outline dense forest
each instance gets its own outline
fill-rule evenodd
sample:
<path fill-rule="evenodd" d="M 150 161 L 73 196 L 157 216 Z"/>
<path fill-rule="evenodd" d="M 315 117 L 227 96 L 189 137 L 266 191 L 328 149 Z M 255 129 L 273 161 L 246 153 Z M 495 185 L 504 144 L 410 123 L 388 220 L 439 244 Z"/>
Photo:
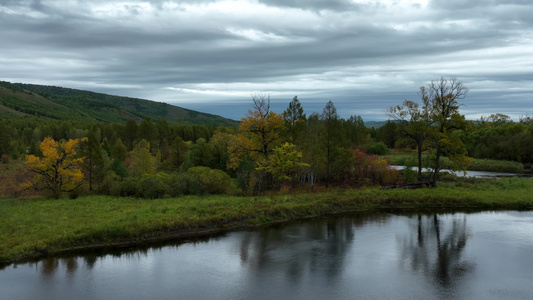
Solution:
<path fill-rule="evenodd" d="M 0 143 L 1 165 L 7 166 L 17 162 L 24 165 L 15 176 L 18 186 L 12 188 L 12 196 L 20 195 L 24 189 L 39 189 L 56 198 L 67 192 L 72 198 L 85 193 L 94 193 L 152 198 L 190 194 L 210 194 L 225 193 L 251 195 L 270 190 L 309 188 L 318 189 L 333 186 L 389 185 L 415 180 L 427 180 L 435 186 L 441 169 L 465 170 L 473 158 L 509 160 L 521 163 L 528 169 L 533 161 L 533 120 L 526 115 L 514 123 L 507 115 L 495 114 L 473 121 L 467 121 L 459 111 L 459 103 L 468 90 L 456 79 L 440 79 L 420 88 L 420 101 L 406 101 L 387 110 L 390 121 L 378 128 L 368 128 L 360 116 L 340 117 L 332 100 L 326 103 L 321 113 L 306 114 L 298 97 L 294 97 L 284 112 L 278 113 L 271 111 L 269 94 L 253 94 L 250 111 L 241 121 L 239 127 L 221 126 L 171 124 L 163 118 L 129 119 L 123 122 L 108 122 L 85 120 L 60 120 L 38 117 L 3 118 L 0 122 Z M 418 173 L 418 177 L 389 167 L 388 161 L 381 156 L 392 151 L 418 154 L 418 166 L 429 167 L 434 171 L 430 174 Z"/>

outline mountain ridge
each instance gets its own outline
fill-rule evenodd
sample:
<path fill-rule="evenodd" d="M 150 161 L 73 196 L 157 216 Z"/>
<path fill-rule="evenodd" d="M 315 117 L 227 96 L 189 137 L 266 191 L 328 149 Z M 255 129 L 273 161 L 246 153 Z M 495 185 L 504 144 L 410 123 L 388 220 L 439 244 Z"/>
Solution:
<path fill-rule="evenodd" d="M 137 121 L 147 118 L 154 120 L 161 118 L 172 124 L 206 125 L 215 126 L 237 126 L 239 122 L 216 115 L 187 109 L 166 103 L 137 98 L 118 96 L 84 90 L 61 87 L 0 81 L 0 117 L 5 118 L 37 117 L 61 120 L 71 120 L 92 121 L 114 123 L 122 123 L 129 119 Z"/>

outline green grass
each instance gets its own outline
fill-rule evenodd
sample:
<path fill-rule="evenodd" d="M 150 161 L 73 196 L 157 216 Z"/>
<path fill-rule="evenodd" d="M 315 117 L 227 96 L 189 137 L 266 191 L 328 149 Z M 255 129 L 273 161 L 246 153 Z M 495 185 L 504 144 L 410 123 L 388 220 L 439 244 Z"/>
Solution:
<path fill-rule="evenodd" d="M 474 159 L 468 168 L 469 170 L 478 171 L 506 172 L 515 173 L 524 173 L 524 165 L 518 162 L 498 160 L 480 159 Z"/>
<path fill-rule="evenodd" d="M 115 245 L 119 243 L 141 244 L 164 238 L 201 234 L 211 230 L 228 230 L 309 216 L 316 216 L 334 212 L 388 208 L 430 208 L 533 209 L 533 180 L 517 178 L 498 179 L 476 180 L 472 179 L 441 183 L 438 188 L 432 189 L 403 190 L 399 189 L 383 190 L 376 188 L 338 190 L 316 193 L 276 194 L 260 197 L 213 196 L 205 197 L 191 196 L 176 198 L 149 200 L 129 198 L 115 198 L 107 196 L 87 196 L 72 200 L 67 198 L 54 200 L 34 199 L 29 200 L 15 199 L 0 199 L 0 262 L 7 262 L 79 247 L 93 246 L 97 247 Z"/>

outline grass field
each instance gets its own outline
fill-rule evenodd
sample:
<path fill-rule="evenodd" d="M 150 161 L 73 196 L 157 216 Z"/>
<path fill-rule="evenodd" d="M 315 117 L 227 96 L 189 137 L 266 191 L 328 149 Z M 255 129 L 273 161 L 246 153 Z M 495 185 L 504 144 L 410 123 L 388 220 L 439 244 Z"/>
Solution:
<path fill-rule="evenodd" d="M 466 179 L 441 183 L 438 188 L 409 190 L 400 189 L 382 190 L 375 188 L 336 190 L 313 193 L 281 193 L 258 197 L 212 196 L 202 197 L 194 196 L 149 200 L 130 198 L 115 198 L 107 196 L 87 196 L 74 199 L 0 199 L 0 262 L 7 262 L 44 255 L 78 247 L 98 247 L 122 244 L 145 244 L 162 238 L 178 238 L 184 235 L 197 235 L 213 230 L 228 230 L 311 216 L 317 216 L 335 212 L 389 208 L 422 208 L 533 209 L 533 180 L 517 178 L 496 179 Z"/>

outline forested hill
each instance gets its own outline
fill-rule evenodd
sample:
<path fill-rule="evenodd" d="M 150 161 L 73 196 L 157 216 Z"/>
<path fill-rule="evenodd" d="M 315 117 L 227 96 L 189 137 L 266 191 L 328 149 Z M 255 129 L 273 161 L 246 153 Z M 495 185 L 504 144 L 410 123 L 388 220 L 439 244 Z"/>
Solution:
<path fill-rule="evenodd" d="M 129 119 L 140 120 L 147 118 L 154 120 L 161 118 L 172 124 L 208 125 L 215 126 L 236 126 L 239 122 L 214 115 L 190 110 L 164 103 L 141 99 L 109 95 L 95 92 L 60 87 L 6 82 L 0 80 L 0 118 L 16 118 L 33 116 L 61 120 L 93 121 L 110 122 L 123 122 Z"/>

